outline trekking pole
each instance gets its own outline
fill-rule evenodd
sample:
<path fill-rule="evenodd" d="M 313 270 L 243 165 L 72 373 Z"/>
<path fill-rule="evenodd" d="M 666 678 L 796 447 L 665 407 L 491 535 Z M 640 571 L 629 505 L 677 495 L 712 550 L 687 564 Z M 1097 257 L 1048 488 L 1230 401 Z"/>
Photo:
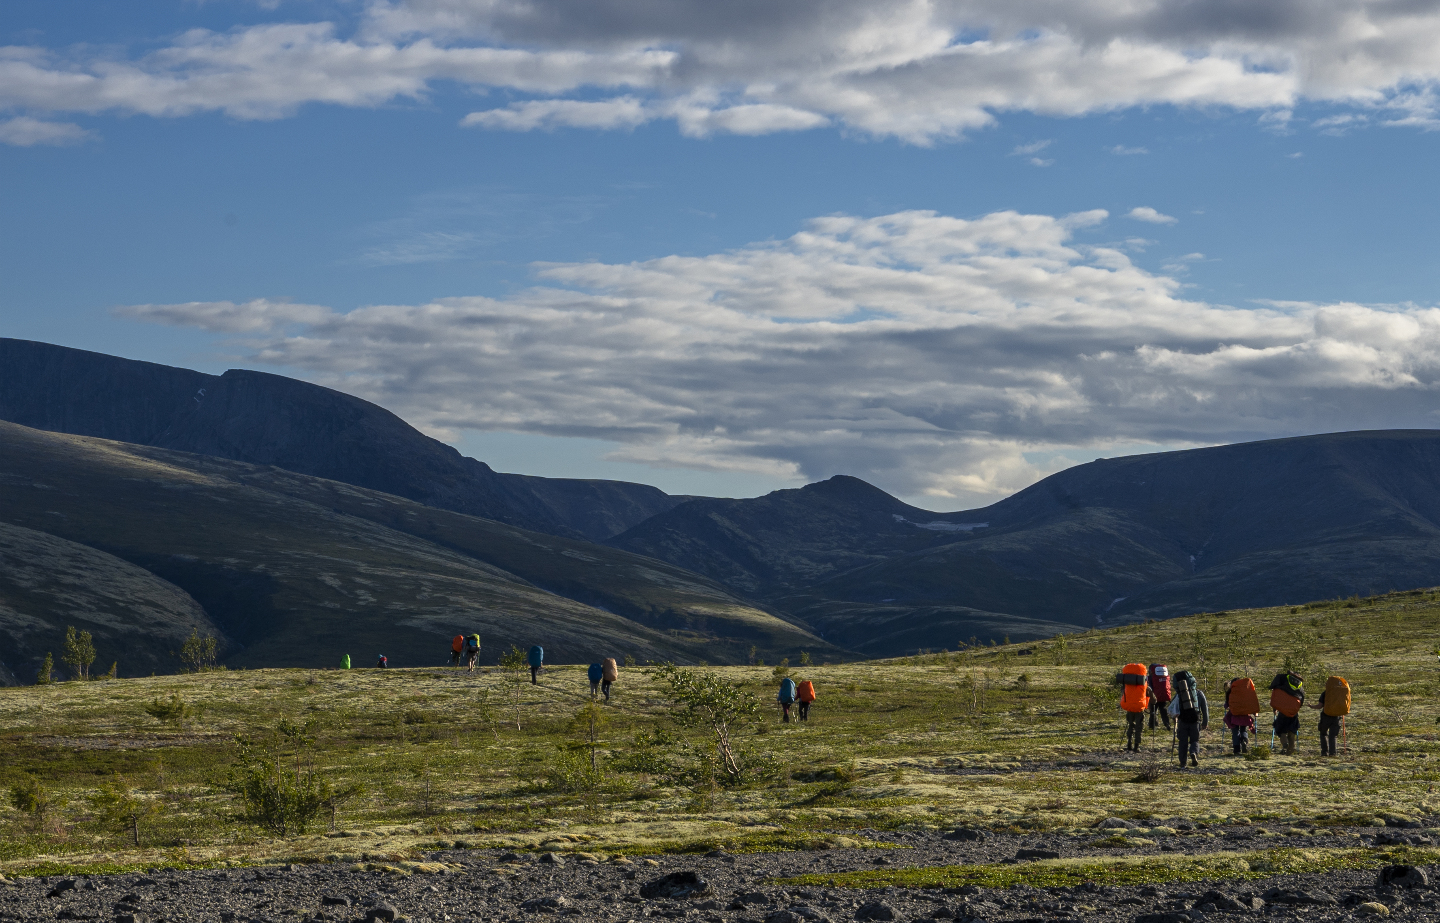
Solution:
<path fill-rule="evenodd" d="M 1347 716 L 1341 716 L 1341 721 L 1343 744 L 1344 751 L 1348 758 L 1350 754 L 1348 746 L 1348 729 Z"/>

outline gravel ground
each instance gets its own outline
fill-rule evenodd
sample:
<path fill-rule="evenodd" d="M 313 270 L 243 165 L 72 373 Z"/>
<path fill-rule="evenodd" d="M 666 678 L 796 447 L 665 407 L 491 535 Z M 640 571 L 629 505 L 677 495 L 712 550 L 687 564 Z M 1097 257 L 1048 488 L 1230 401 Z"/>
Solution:
<path fill-rule="evenodd" d="M 615 923 L 659 918 L 709 923 L 818 923 L 846 921 L 1111 921 L 1169 923 L 1251 917 L 1284 921 L 1391 919 L 1440 921 L 1440 869 L 1405 870 L 1398 882 L 1382 883 L 1376 872 L 1337 872 L 1222 884 L 1193 883 L 1137 887 L 899 889 L 869 890 L 773 886 L 771 879 L 809 873 L 983 862 L 1019 861 L 1022 848 L 1087 858 L 1280 847 L 1355 847 L 1429 843 L 1425 830 L 1292 828 L 1279 834 L 1256 827 L 1219 827 L 1202 831 L 1177 820 L 1153 845 L 1107 850 L 1089 846 L 1097 837 L 1123 831 L 1121 821 L 1110 821 L 1114 828 L 1082 834 L 1009 835 L 966 831 L 953 840 L 934 834 L 866 834 L 904 849 L 851 849 L 742 855 L 672 856 L 608 860 L 482 851 L 440 851 L 429 856 L 437 872 L 402 876 L 337 864 L 61 878 L 24 878 L 0 883 L 0 921 L 104 921 L 108 923 L 323 923 L 487 921 L 557 921 L 568 917 Z"/>

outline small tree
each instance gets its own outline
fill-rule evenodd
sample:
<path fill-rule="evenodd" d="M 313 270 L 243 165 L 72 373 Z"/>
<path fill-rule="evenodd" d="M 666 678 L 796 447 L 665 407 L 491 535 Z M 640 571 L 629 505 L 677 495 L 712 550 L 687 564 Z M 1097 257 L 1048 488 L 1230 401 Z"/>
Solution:
<path fill-rule="evenodd" d="M 808 666 L 812 665 L 812 658 L 808 651 L 802 651 L 800 656 L 799 663 L 802 666 Z"/>
<path fill-rule="evenodd" d="M 266 744 L 245 740 L 239 741 L 239 757 L 219 786 L 240 798 L 243 820 L 284 837 L 303 834 L 323 810 L 329 810 L 333 821 L 338 806 L 363 790 L 359 785 L 338 788 L 314 769 L 308 757 L 314 751 L 313 722 L 298 725 L 283 718 L 276 728 L 278 739 Z M 287 745 L 295 751 L 288 757 L 282 750 Z"/>
<path fill-rule="evenodd" d="M 15 809 L 30 816 L 35 832 L 49 832 L 55 825 L 55 813 L 61 804 L 60 800 L 45 789 L 35 776 L 27 776 L 23 781 L 13 786 L 10 791 L 10 802 Z"/>
<path fill-rule="evenodd" d="M 47 652 L 37 675 L 36 685 L 45 685 L 50 684 L 54 681 L 52 675 L 54 662 L 53 653 Z"/>
<path fill-rule="evenodd" d="M 161 811 L 160 800 L 140 798 L 120 780 L 103 789 L 94 803 L 102 821 L 106 826 L 120 833 L 130 833 L 134 846 L 141 847 L 141 823 L 159 815 Z"/>
<path fill-rule="evenodd" d="M 684 709 L 671 715 L 681 725 L 707 728 L 714 736 L 721 768 L 732 781 L 738 781 L 744 771 L 731 744 L 733 728 L 754 717 L 759 709 L 759 703 L 750 693 L 712 673 L 702 673 L 678 668 L 671 664 L 663 664 L 656 674 L 669 684 L 672 698 Z"/>
<path fill-rule="evenodd" d="M 512 693 L 515 711 L 515 720 L 517 731 L 521 729 L 520 714 L 521 693 L 523 689 L 524 678 L 528 665 L 525 653 L 512 644 L 510 651 L 500 657 L 499 666 L 511 677 Z"/>
<path fill-rule="evenodd" d="M 178 724 L 193 715 L 193 711 L 178 694 L 174 694 L 170 699 L 164 700 L 157 698 L 143 706 L 144 711 L 149 715 L 164 724 L 173 723 Z"/>
<path fill-rule="evenodd" d="M 90 667 L 96 658 L 96 652 L 91 633 L 87 631 L 78 631 L 72 626 L 67 626 L 62 661 L 70 667 L 76 678 L 83 679 L 88 677 Z"/>
<path fill-rule="evenodd" d="M 214 668 L 219 644 L 216 638 L 208 636 L 202 638 L 193 627 L 190 635 L 182 646 L 178 656 L 188 671 L 198 673 Z"/>

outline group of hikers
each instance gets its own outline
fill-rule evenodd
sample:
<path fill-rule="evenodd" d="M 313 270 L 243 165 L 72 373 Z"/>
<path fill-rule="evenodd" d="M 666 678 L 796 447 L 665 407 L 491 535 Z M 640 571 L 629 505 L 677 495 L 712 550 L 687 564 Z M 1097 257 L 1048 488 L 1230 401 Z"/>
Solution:
<path fill-rule="evenodd" d="M 1150 730 L 1156 729 L 1162 719 L 1166 729 L 1171 731 L 1174 718 L 1173 740 L 1178 746 L 1179 767 L 1198 767 L 1199 733 L 1209 726 L 1208 700 L 1191 671 L 1181 671 L 1171 676 L 1166 664 L 1125 664 L 1118 678 L 1122 688 L 1121 707 L 1126 713 L 1126 751 L 1140 751 L 1148 713 Z M 1286 670 L 1271 681 L 1269 706 L 1273 713 L 1273 737 L 1279 739 L 1282 755 L 1294 755 L 1300 725 L 1299 712 L 1307 704 L 1303 678 Z M 1256 734 L 1261 705 L 1254 681 L 1248 677 L 1236 677 L 1225 683 L 1224 724 L 1230 731 L 1234 755 L 1248 753 L 1252 735 Z M 1318 700 L 1307 707 L 1321 711 L 1318 727 L 1322 756 L 1337 756 L 1337 738 L 1344 732 L 1344 720 L 1351 708 L 1351 690 L 1344 677 L 1330 676 Z"/>

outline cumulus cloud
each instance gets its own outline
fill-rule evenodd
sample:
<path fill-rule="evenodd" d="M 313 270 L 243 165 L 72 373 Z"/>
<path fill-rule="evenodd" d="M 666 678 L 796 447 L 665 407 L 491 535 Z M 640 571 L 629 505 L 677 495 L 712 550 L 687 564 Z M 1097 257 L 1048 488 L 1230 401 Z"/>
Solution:
<path fill-rule="evenodd" d="M 335 23 L 263 23 L 221 32 L 194 29 L 165 47 L 137 56 L 26 47 L 0 49 L 0 108 L 55 112 L 132 112 L 172 116 L 216 109 L 244 119 L 281 117 L 310 102 L 363 107 L 422 97 L 441 80 L 525 97 L 467 115 L 469 126 L 516 131 L 576 127 L 623 129 L 657 119 L 672 119 L 686 133 L 763 133 L 836 125 L 858 133 L 930 144 L 992 123 L 998 114 L 1015 110 L 1068 117 L 1148 105 L 1219 106 L 1258 111 L 1264 124 L 1283 129 L 1297 103 L 1326 103 L 1385 124 L 1435 127 L 1440 106 L 1440 11 L 1434 4 L 1345 0 L 1278 0 L 1259 5 L 1228 0 L 1072 0 L 796 0 L 788 2 L 685 0 L 650 5 L 621 0 L 369 0 L 358 27 L 343 35 Z"/>
<path fill-rule="evenodd" d="M 1425 307 L 1279 302 L 1230 307 L 1182 299 L 1177 279 L 1140 270 L 1117 248 L 1080 244 L 1077 234 L 1106 220 L 1102 210 L 1057 217 L 1004 211 L 968 220 L 913 211 L 869 218 L 836 215 L 816 219 L 790 238 L 704 256 L 668 256 L 641 262 L 537 264 L 537 285 L 508 298 L 458 297 L 411 305 L 375 305 L 345 312 L 273 301 L 191 303 L 123 309 L 127 316 L 227 333 L 254 361 L 302 370 L 313 380 L 380 402 L 428 431 L 499 430 L 614 440 L 626 459 L 652 464 L 751 471 L 806 480 L 850 472 L 909 496 L 930 495 L 951 507 L 988 502 L 1049 472 L 1026 459 L 1121 445 L 1199 445 L 1305 432 L 1433 424 L 1440 370 L 1440 310 Z"/>
<path fill-rule="evenodd" d="M 89 139 L 90 133 L 76 124 L 45 121 L 26 116 L 20 116 L 0 122 L 0 143 L 24 147 L 39 145 L 49 145 L 54 146 L 76 144 Z"/>
<path fill-rule="evenodd" d="M 1158 224 L 1173 224 L 1178 222 L 1177 218 L 1161 213 L 1152 207 L 1143 206 L 1134 208 L 1128 213 L 1127 217 L 1144 222 Z"/>

